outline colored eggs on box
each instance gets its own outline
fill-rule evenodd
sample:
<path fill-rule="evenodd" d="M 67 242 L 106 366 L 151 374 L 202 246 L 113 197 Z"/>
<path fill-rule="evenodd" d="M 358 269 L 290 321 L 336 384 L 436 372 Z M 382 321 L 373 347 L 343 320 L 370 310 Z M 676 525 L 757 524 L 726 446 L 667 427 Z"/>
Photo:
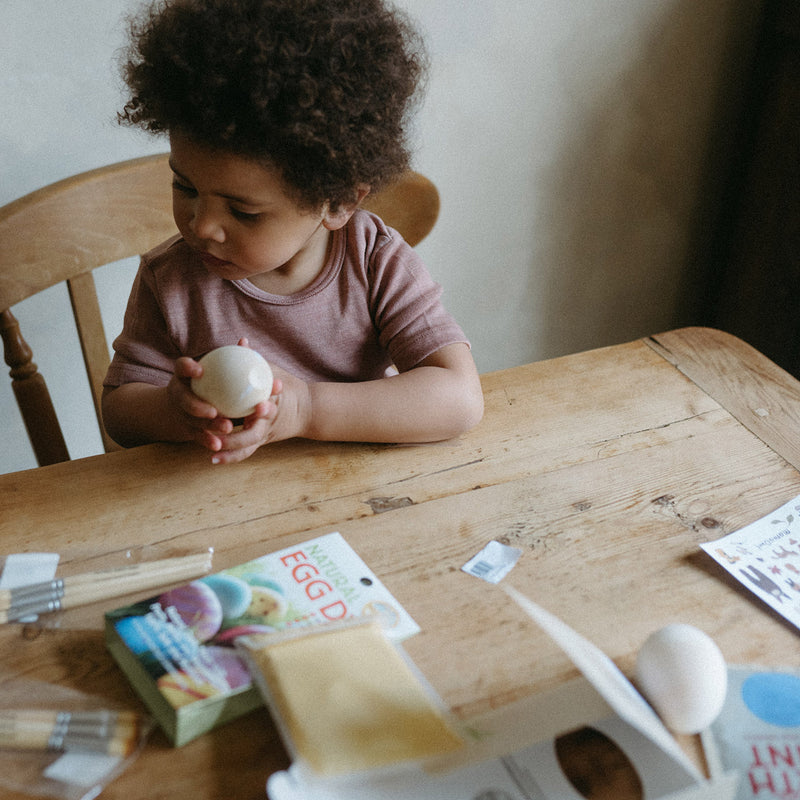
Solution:
<path fill-rule="evenodd" d="M 234 619 L 241 616 L 246 612 L 252 601 L 252 594 L 251 587 L 244 581 L 236 577 L 222 573 L 218 573 L 199 579 L 213 590 L 220 602 L 223 619 Z"/>
<path fill-rule="evenodd" d="M 250 685 L 251 679 L 249 672 L 235 651 L 224 647 L 206 646 L 203 650 L 203 669 L 196 668 L 194 677 L 183 671 L 170 672 L 161 676 L 157 682 L 158 689 L 175 709 L 200 699 L 210 697 L 216 694 Z"/>
<path fill-rule="evenodd" d="M 262 618 L 268 625 L 271 620 L 276 621 L 283 617 L 286 613 L 287 605 L 286 601 L 283 595 L 265 586 L 251 586 L 252 598 L 246 612 L 248 616 Z"/>
<path fill-rule="evenodd" d="M 219 598 L 212 588 L 199 579 L 190 583 L 165 592 L 158 599 L 163 609 L 174 608 L 186 626 L 190 628 L 199 642 L 204 642 L 212 638 L 220 629 L 223 619 L 223 609 Z"/>
<path fill-rule="evenodd" d="M 268 625 L 250 624 L 244 624 L 225 629 L 219 632 L 214 638 L 214 642 L 221 645 L 234 643 L 236 638 L 240 636 L 250 636 L 267 634 L 275 632 L 276 629 Z"/>

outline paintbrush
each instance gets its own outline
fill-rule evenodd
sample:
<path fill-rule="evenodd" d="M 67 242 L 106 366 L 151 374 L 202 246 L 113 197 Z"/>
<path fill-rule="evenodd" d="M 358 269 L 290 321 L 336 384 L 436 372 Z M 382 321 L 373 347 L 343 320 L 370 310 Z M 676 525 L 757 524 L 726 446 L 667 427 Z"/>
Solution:
<path fill-rule="evenodd" d="M 211 570 L 212 551 L 202 553 L 130 565 L 114 569 L 81 574 L 16 588 L 0 590 L 0 623 L 13 622 L 28 616 L 88 604 L 123 595 L 152 589 L 166 584 L 183 582 L 207 573 Z"/>
<path fill-rule="evenodd" d="M 0 747 L 14 749 L 60 751 L 83 751 L 125 757 L 135 750 L 147 726 L 146 719 L 132 711 L 112 711 L 106 710 L 70 712 L 57 710 L 15 709 L 11 710 L 0 710 Z"/>

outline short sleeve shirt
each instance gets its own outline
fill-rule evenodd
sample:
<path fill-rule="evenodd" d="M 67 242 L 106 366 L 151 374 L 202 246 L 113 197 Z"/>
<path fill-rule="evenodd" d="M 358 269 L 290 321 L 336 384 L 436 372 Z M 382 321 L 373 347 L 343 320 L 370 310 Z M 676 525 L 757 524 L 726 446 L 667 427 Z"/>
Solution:
<path fill-rule="evenodd" d="M 181 237 L 175 237 L 143 256 L 129 299 L 122 332 L 114 343 L 114 355 L 104 383 L 107 387 L 135 381 L 164 386 L 172 376 L 174 361 L 182 355 L 197 359 L 215 347 L 236 343 L 243 337 L 270 362 L 307 381 L 360 381 L 382 377 L 390 364 L 405 372 L 444 346 L 468 340 L 441 302 L 441 288 L 432 278 L 415 250 L 376 216 L 359 209 L 342 229 L 333 231 L 329 257 L 321 273 L 308 287 L 293 295 L 275 295 L 262 291 L 246 279 L 230 281 L 210 273 Z"/>

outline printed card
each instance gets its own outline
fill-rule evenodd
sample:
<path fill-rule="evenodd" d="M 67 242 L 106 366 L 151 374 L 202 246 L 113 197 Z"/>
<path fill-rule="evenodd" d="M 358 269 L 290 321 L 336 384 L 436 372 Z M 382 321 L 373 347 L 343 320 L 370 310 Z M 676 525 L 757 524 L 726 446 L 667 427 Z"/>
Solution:
<path fill-rule="evenodd" d="M 800 495 L 768 515 L 721 539 L 701 544 L 702 548 L 734 577 L 795 626 L 800 627 Z"/>
<path fill-rule="evenodd" d="M 749 667 L 730 667 L 727 698 L 724 708 L 711 727 L 721 762 L 727 768 L 740 770 L 742 774 L 735 800 L 793 800 L 800 797 L 800 671 L 793 669 L 777 670 Z"/>

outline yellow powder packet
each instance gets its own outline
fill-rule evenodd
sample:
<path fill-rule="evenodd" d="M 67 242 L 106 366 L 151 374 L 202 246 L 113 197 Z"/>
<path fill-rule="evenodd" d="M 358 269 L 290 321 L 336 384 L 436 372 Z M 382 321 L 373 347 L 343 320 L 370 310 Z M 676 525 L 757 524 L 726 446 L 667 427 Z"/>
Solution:
<path fill-rule="evenodd" d="M 395 645 L 387 639 L 377 623 L 360 624 L 306 629 L 301 635 L 269 641 L 271 637 L 253 637 L 243 648 L 275 718 L 287 737 L 290 750 L 320 776 L 335 776 L 450 753 L 462 746 L 463 741 L 453 729 L 427 687 Z"/>

